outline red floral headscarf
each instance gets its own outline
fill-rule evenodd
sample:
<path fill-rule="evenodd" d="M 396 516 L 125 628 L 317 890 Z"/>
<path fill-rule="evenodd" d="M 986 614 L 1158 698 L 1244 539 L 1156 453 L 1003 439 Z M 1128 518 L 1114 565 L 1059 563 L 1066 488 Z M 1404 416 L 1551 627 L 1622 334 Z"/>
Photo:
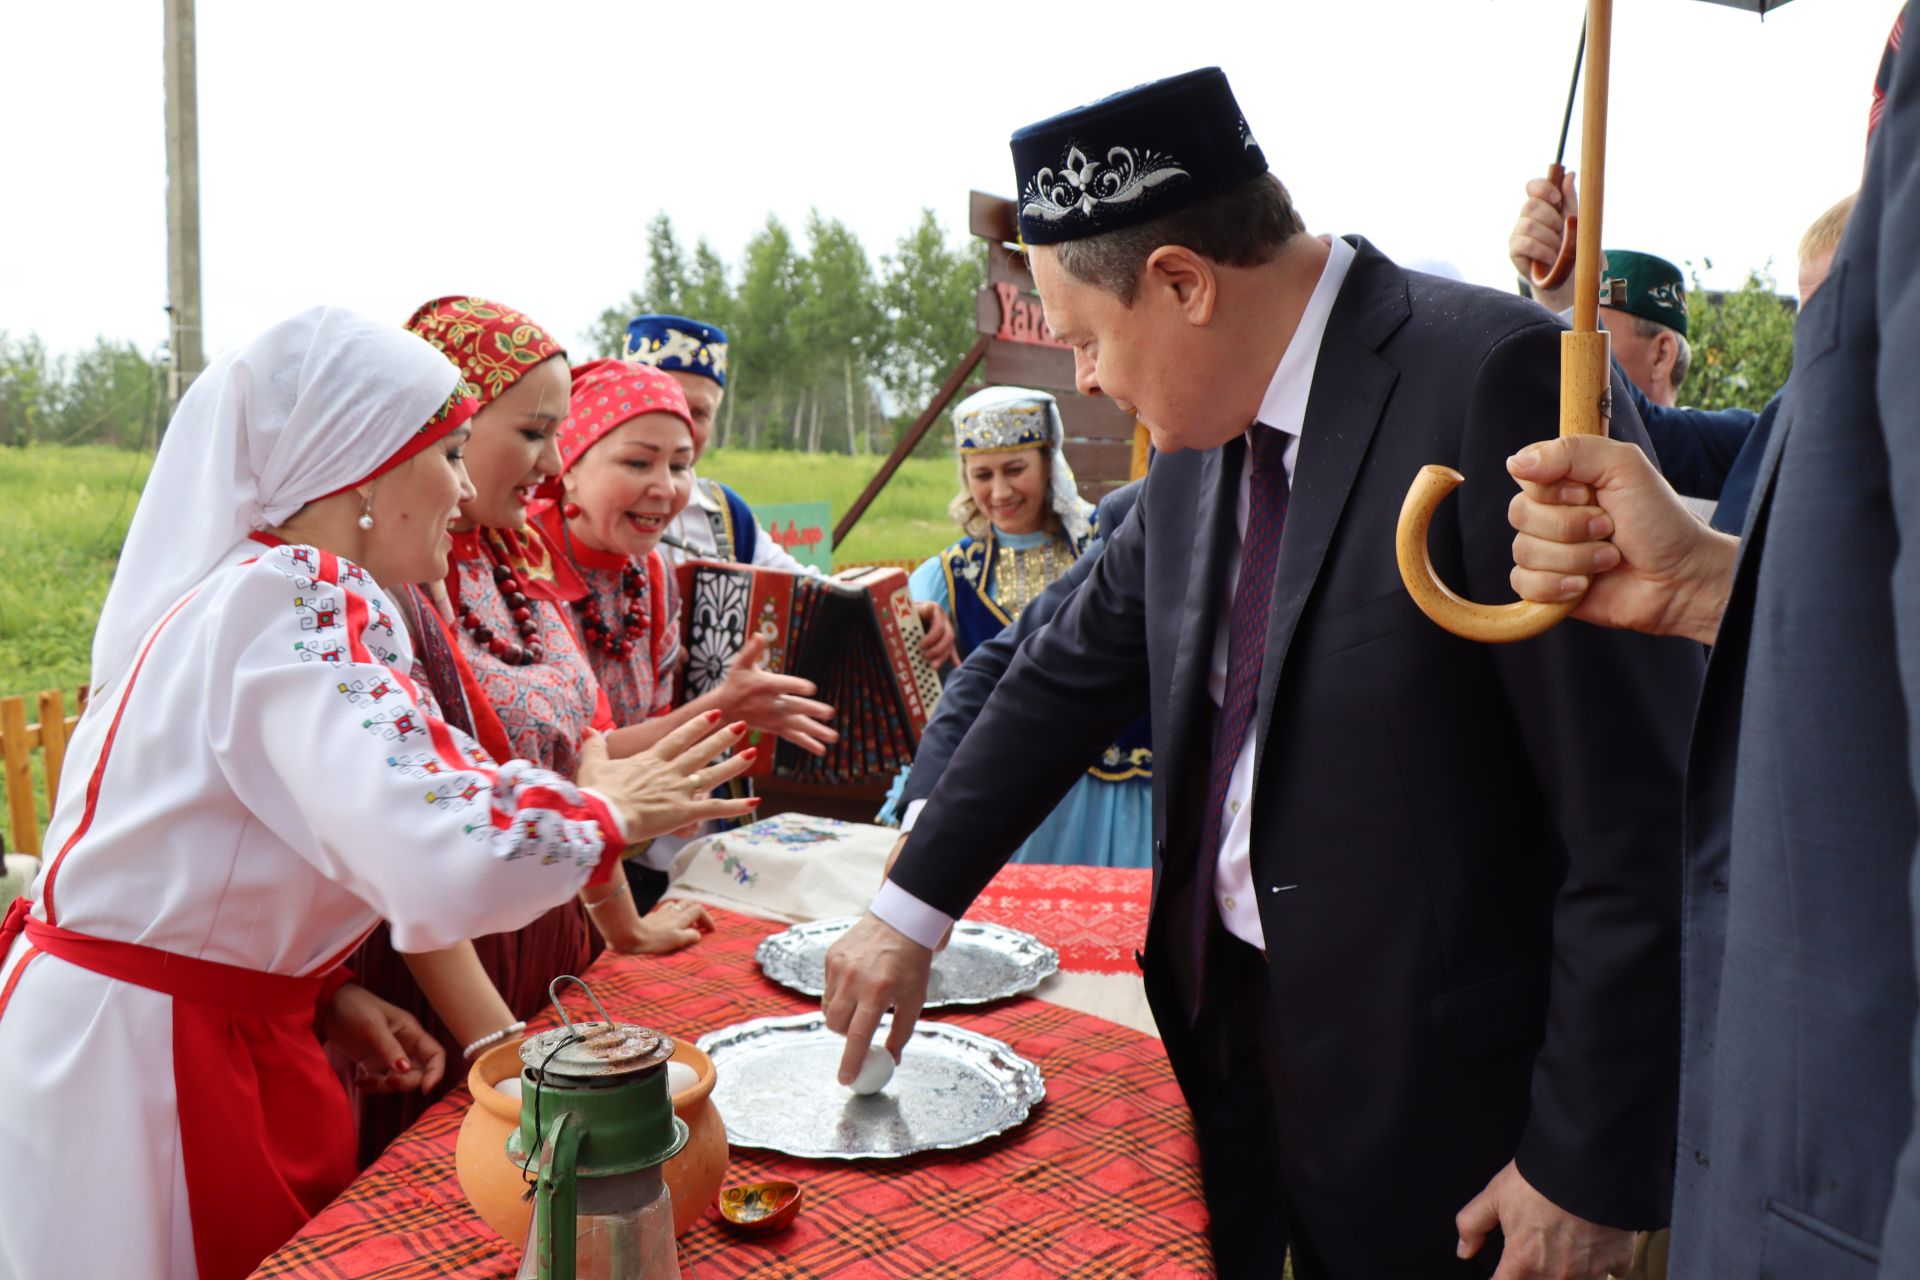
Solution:
<path fill-rule="evenodd" d="M 683 388 L 670 374 L 654 367 L 610 359 L 589 362 L 574 371 L 569 416 L 559 429 L 556 440 L 564 473 L 602 437 L 627 421 L 652 413 L 667 413 L 679 418 L 697 438 L 697 434 Z"/>
<path fill-rule="evenodd" d="M 404 327 L 438 347 L 458 369 L 462 382 L 455 393 L 469 397 L 478 409 L 493 401 L 543 361 L 566 353 L 559 343 L 523 313 L 488 299 L 454 294 L 432 300 L 416 310 Z M 480 557 L 516 572 L 530 596 L 564 602 L 584 593 L 585 587 L 571 567 L 545 544 L 537 529 L 517 530 L 481 528 L 455 535 L 455 561 Z M 457 608 L 460 604 L 458 567 L 450 566 L 446 587 Z"/>
<path fill-rule="evenodd" d="M 487 299 L 468 296 L 446 296 L 422 305 L 404 326 L 441 349 L 458 368 L 463 380 L 462 392 L 485 406 L 516 383 L 521 377 L 548 358 L 566 355 L 563 347 L 523 313 Z"/>

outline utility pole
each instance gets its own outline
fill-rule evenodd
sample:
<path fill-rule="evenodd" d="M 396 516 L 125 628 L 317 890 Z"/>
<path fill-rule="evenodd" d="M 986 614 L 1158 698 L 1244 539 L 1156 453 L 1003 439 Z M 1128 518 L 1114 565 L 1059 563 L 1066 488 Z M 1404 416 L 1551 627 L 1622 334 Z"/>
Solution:
<path fill-rule="evenodd" d="M 165 0 L 164 57 L 167 167 L 168 294 L 170 367 L 169 374 L 169 413 L 205 365 L 202 329 L 194 0 Z"/>

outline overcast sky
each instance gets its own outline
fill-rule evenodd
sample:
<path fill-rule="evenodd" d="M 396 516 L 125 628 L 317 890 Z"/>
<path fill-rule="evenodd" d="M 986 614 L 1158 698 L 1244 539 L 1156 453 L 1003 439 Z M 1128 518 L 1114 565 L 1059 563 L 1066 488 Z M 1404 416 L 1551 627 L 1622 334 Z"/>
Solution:
<path fill-rule="evenodd" d="M 969 188 L 1012 194 L 1006 138 L 1016 126 L 1134 83 L 1216 62 L 1224 67 L 1255 133 L 1313 230 L 1363 233 L 1400 261 L 1448 260 L 1468 279 L 1510 287 L 1504 244 L 1525 180 L 1551 161 L 1583 5 L 1579 0 L 1297 0 L 1053 3 L 639 3 L 199 0 L 198 35 L 204 294 L 209 355 L 299 308 L 325 300 L 400 320 L 428 296 L 472 290 L 512 303 L 569 341 L 643 279 L 645 221 L 664 209 L 689 245 L 704 234 L 731 264 L 770 211 L 797 230 L 812 206 L 851 225 L 877 259 L 928 205 L 962 235 Z M 1898 0 L 1797 0 L 1766 18 L 1692 0 L 1618 0 L 1606 243 L 1714 263 L 1709 282 L 1731 284 L 1767 261 L 1790 292 L 1800 232 L 1859 179 L 1870 85 Z M 79 348 L 100 334 L 154 348 L 166 338 L 162 0 L 15 1 L 0 8 L 0 118 L 8 122 L 0 203 L 0 330 L 38 331 L 56 352 Z"/>

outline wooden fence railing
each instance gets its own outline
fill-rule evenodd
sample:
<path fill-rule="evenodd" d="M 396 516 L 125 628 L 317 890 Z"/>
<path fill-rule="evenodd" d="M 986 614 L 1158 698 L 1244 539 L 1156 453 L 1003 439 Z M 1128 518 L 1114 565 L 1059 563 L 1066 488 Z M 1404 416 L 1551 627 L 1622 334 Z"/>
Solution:
<path fill-rule="evenodd" d="M 851 569 L 883 568 L 898 568 L 910 573 L 924 561 L 925 557 L 907 559 L 896 558 L 892 559 L 864 560 L 835 563 L 835 571 L 839 572 Z"/>
<path fill-rule="evenodd" d="M 32 770 L 32 754 L 38 750 L 42 758 L 45 792 L 49 810 L 57 793 L 67 739 L 86 703 L 87 689 L 77 689 L 75 714 L 66 714 L 64 692 L 57 690 L 42 691 L 35 700 L 38 723 L 28 723 L 28 698 L 21 696 L 0 698 L 0 783 L 4 788 L 9 825 L 8 850 L 38 855 L 41 851 L 41 835 Z"/>

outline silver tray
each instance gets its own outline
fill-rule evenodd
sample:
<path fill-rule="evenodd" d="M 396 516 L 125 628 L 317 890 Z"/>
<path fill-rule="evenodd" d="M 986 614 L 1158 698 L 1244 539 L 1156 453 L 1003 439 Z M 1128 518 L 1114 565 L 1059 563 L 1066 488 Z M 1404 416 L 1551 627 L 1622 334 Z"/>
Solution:
<path fill-rule="evenodd" d="M 927 1151 L 962 1148 L 999 1135 L 1023 1123 L 1046 1092 L 1039 1069 L 999 1041 L 945 1023 L 919 1021 L 892 1080 L 877 1094 L 859 1097 L 836 1081 L 845 1039 L 825 1028 L 823 1014 L 808 1014 L 757 1019 L 703 1035 L 696 1043 L 715 1063 L 717 1080 L 712 1096 L 732 1144 L 816 1159 L 896 1158 Z M 889 1022 L 884 1021 L 875 1041 L 882 1041 Z"/>
<path fill-rule="evenodd" d="M 1030 991 L 1059 968 L 1058 953 L 1032 935 L 994 924 L 961 920 L 955 925 L 950 945 L 934 954 L 925 1009 L 988 1003 Z M 754 956 L 768 978 L 803 994 L 817 997 L 825 994 L 824 965 L 826 950 L 857 922 L 856 916 L 804 923 L 762 940 Z"/>

